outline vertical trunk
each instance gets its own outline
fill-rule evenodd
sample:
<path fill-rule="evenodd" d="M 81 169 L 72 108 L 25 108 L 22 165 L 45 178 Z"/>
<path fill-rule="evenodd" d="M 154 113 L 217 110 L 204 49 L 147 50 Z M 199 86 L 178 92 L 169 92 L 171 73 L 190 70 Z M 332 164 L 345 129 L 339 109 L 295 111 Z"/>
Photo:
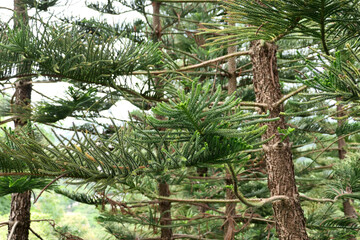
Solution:
<path fill-rule="evenodd" d="M 11 207 L 9 221 L 9 226 L 8 231 L 9 237 L 11 233 L 11 237 L 10 240 L 28 240 L 30 223 L 31 191 L 27 191 L 23 193 L 12 194 L 11 203 Z"/>
<path fill-rule="evenodd" d="M 228 86 L 228 94 L 230 95 L 236 91 L 237 90 L 237 86 L 236 65 L 236 59 L 235 57 L 228 59 L 228 71 L 230 75 L 229 77 Z M 235 46 L 232 46 L 228 47 L 228 54 L 231 54 L 236 52 L 237 51 L 237 47 Z"/>
<path fill-rule="evenodd" d="M 167 201 L 161 201 L 159 202 L 160 214 L 161 214 L 160 219 L 160 225 L 164 226 L 165 225 L 171 225 L 171 202 Z M 169 197 L 170 195 L 169 185 L 168 184 L 164 182 L 160 182 L 158 186 L 159 191 L 159 195 L 162 196 Z M 164 240 L 171 240 L 173 235 L 172 230 L 170 227 L 165 227 L 161 228 L 161 239 Z"/>
<path fill-rule="evenodd" d="M 152 2 L 153 12 L 153 19 L 152 23 L 153 29 L 153 40 L 156 42 L 161 40 L 162 33 L 160 17 L 160 8 L 161 2 Z M 167 201 L 159 201 L 160 219 L 160 225 L 162 226 L 167 225 L 171 225 L 171 202 Z M 170 195 L 169 185 L 165 182 L 159 182 L 158 189 L 160 197 L 161 196 L 169 197 Z M 161 240 L 171 240 L 173 236 L 172 228 L 168 227 L 161 227 Z M 159 92 L 158 90 L 159 97 L 162 97 L 163 93 L 161 89 L 162 84 L 160 78 L 155 78 L 155 82 L 156 88 L 160 88 Z"/>
<path fill-rule="evenodd" d="M 357 218 L 357 213 L 355 209 L 351 203 L 351 200 L 349 199 L 344 199 L 343 201 L 344 215 L 347 217 L 353 218 Z M 340 160 L 341 160 L 345 159 L 346 155 L 346 150 L 344 149 L 346 145 L 345 139 L 343 138 L 338 140 L 338 149 L 339 147 L 338 154 Z M 337 105 L 337 117 L 342 117 L 345 115 L 341 104 Z M 339 126 L 343 125 L 344 121 L 345 120 L 340 119 L 336 122 L 338 122 L 338 126 Z M 350 236 L 349 240 L 356 240 L 356 237 L 354 236 Z M 337 98 L 337 101 L 341 101 L 341 98 Z"/>
<path fill-rule="evenodd" d="M 294 168 L 292 158 L 291 145 L 288 138 L 282 140 L 280 133 L 278 132 L 278 128 L 286 129 L 284 117 L 279 114 L 283 109 L 283 104 L 273 107 L 272 105 L 282 97 L 281 93 L 277 67 L 277 61 L 276 57 L 277 45 L 260 41 L 253 41 L 251 44 L 251 59 L 253 66 L 253 83 L 257 103 L 265 103 L 270 106 L 266 109 L 261 109 L 262 112 L 270 111 L 270 118 L 280 117 L 280 120 L 272 122 L 266 123 L 268 127 L 265 134 L 263 135 L 263 139 L 267 139 L 274 136 L 270 141 L 263 145 L 263 149 L 265 154 L 268 177 L 268 186 L 272 196 L 285 195 L 289 197 L 289 200 L 273 202 L 273 208 L 278 236 L 280 240 L 299 240 L 308 239 L 305 226 L 305 218 L 300 204 L 298 191 L 295 183 Z"/>
<path fill-rule="evenodd" d="M 226 206 L 225 212 L 226 218 L 224 226 L 224 240 L 233 240 L 235 235 L 235 229 L 236 223 L 234 219 L 234 215 L 236 214 L 236 203 L 227 203 Z M 236 74 L 236 59 L 235 57 L 228 59 L 228 71 L 230 75 L 229 77 L 228 86 L 228 93 L 229 95 L 233 94 L 236 90 L 237 89 Z M 236 197 L 233 191 L 233 190 L 228 188 L 227 190 L 226 188 L 226 199 L 236 199 Z M 226 185 L 233 185 L 233 181 L 231 177 L 231 175 L 227 170 L 226 173 L 226 179 L 225 181 Z M 228 54 L 235 53 L 237 49 L 236 46 L 232 46 L 228 48 Z"/>
<path fill-rule="evenodd" d="M 10 240 L 26 240 L 28 239 L 30 224 L 31 191 L 26 191 L 28 192 L 12 194 L 11 208 L 10 212 L 8 234 L 11 235 Z M 16 83 L 15 96 L 15 101 L 16 109 L 20 110 L 29 106 L 31 100 L 31 96 L 32 86 L 30 83 L 31 79 L 21 79 Z M 15 28 L 20 26 L 19 20 L 23 22 L 24 25 L 26 25 L 28 21 L 25 5 L 23 4 L 21 0 L 14 0 Z M 15 128 L 20 127 L 26 125 L 27 121 L 23 119 L 17 119 L 13 122 L 15 123 Z M 19 68 L 19 72 L 26 72 L 30 71 L 30 64 L 25 63 Z"/>
<path fill-rule="evenodd" d="M 152 2 L 153 10 L 153 17 L 152 21 L 153 33 L 153 38 L 155 42 L 161 40 L 162 33 L 161 26 L 160 15 L 159 17 L 160 12 L 160 8 L 161 2 L 154 2 L 156 1 Z"/>
<path fill-rule="evenodd" d="M 346 145 L 345 139 L 343 138 L 338 140 L 338 153 L 339 159 L 343 160 L 346 156 L 346 152 L 344 148 Z M 342 105 L 340 104 L 338 105 L 337 106 L 337 117 L 343 117 L 345 115 L 343 111 Z M 337 122 L 339 127 L 340 126 L 343 125 L 344 121 L 345 120 L 339 119 Z M 341 101 L 341 98 L 337 98 L 337 101 Z"/>
<path fill-rule="evenodd" d="M 236 213 L 236 203 L 228 203 L 226 204 L 225 213 L 226 217 L 224 227 L 224 240 L 233 240 L 235 235 L 235 231 L 236 223 L 234 217 Z M 236 197 L 232 189 L 227 187 L 226 192 L 226 199 L 236 199 Z M 233 185 L 233 181 L 231 177 L 231 175 L 227 170 L 226 175 L 226 179 L 225 181 L 226 185 Z"/>

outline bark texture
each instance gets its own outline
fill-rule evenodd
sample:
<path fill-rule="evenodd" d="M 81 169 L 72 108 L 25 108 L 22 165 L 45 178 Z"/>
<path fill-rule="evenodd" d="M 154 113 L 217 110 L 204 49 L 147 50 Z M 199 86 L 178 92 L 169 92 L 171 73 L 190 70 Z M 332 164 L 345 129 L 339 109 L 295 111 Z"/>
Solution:
<path fill-rule="evenodd" d="M 8 234 L 12 233 L 10 240 L 27 240 L 29 236 L 30 220 L 31 194 L 30 190 L 23 193 L 12 194 L 11 205 L 11 209 L 10 213 L 9 222 Z"/>
<path fill-rule="evenodd" d="M 165 225 L 171 225 L 171 202 L 167 201 L 160 201 L 159 203 L 160 215 L 161 213 L 160 220 L 160 225 L 164 226 Z M 159 195 L 162 196 L 169 197 L 170 195 L 169 185 L 168 184 L 164 182 L 160 182 L 158 187 L 159 191 Z M 161 239 L 164 240 L 171 240 L 173 235 L 172 230 L 172 228 L 168 227 L 164 227 L 162 228 L 161 229 Z"/>
<path fill-rule="evenodd" d="M 350 199 L 344 199 L 343 202 L 344 215 L 347 217 L 353 218 L 357 218 L 357 213 Z M 345 149 L 346 143 L 344 138 L 340 139 L 338 139 L 338 155 L 340 160 L 341 160 L 345 159 L 346 155 L 346 151 Z M 343 106 L 340 104 L 338 105 L 337 106 L 337 117 L 343 117 L 345 114 L 343 110 Z M 339 127 L 344 124 L 344 120 L 340 119 L 337 122 Z M 350 236 L 348 240 L 356 240 L 356 237 L 354 236 Z M 341 98 L 337 98 L 337 101 L 341 101 Z"/>
<path fill-rule="evenodd" d="M 153 28 L 153 35 L 154 41 L 159 41 L 161 40 L 162 32 L 160 17 L 160 8 L 161 2 L 154 2 L 156 1 L 152 2 L 153 12 L 152 26 Z"/>
<path fill-rule="evenodd" d="M 228 59 L 228 71 L 230 75 L 229 77 L 228 86 L 228 94 L 230 95 L 237 90 L 237 86 L 236 65 L 236 59 L 235 57 Z M 231 54 L 236 52 L 237 51 L 237 47 L 235 46 L 232 46 L 228 47 L 228 54 Z"/>
<path fill-rule="evenodd" d="M 233 240 L 235 236 L 235 230 L 236 224 L 234 216 L 236 215 L 236 203 L 227 203 L 226 205 L 225 212 L 226 220 L 225 218 L 224 229 L 224 240 Z M 226 192 L 226 199 L 236 199 L 236 197 L 232 189 L 227 187 Z M 233 185 L 233 181 L 229 172 L 227 172 L 226 175 L 226 179 L 225 181 L 226 185 L 230 185 L 231 186 Z"/>
<path fill-rule="evenodd" d="M 236 224 L 234 217 L 236 214 L 236 203 L 228 203 L 227 205 L 226 203 L 225 213 L 226 217 L 224 225 L 224 240 L 233 240 L 235 236 L 235 232 Z M 228 94 L 230 95 L 234 93 L 237 89 L 236 70 L 236 59 L 235 57 L 228 59 L 228 71 L 230 75 L 229 74 L 228 87 Z M 227 188 L 226 191 L 226 199 L 235 199 L 237 198 L 234 193 L 232 189 Z M 225 184 L 228 185 L 232 186 L 233 185 L 233 181 L 231 175 L 227 169 L 226 173 L 226 177 Z M 228 54 L 230 54 L 235 53 L 237 49 L 236 46 L 230 46 L 232 47 L 228 47 Z"/>
<path fill-rule="evenodd" d="M 278 132 L 278 128 L 286 129 L 285 120 L 280 114 L 283 109 L 283 105 L 275 106 L 272 105 L 282 97 L 278 74 L 276 57 L 277 45 L 258 40 L 251 43 L 251 59 L 253 66 L 253 83 L 257 103 L 267 103 L 269 108 L 260 110 L 263 112 L 270 111 L 270 118 L 281 117 L 278 121 L 266 123 L 268 126 L 266 133 L 262 136 L 264 140 L 274 136 L 270 141 L 263 145 L 265 155 L 268 178 L 268 186 L 272 196 L 285 195 L 289 197 L 289 200 L 273 202 L 273 208 L 277 231 L 279 239 L 284 240 L 299 240 L 308 239 L 305 226 L 305 218 L 300 204 L 298 191 L 295 183 L 294 168 L 292 158 L 291 145 L 288 138 L 282 140 L 282 135 Z"/>
<path fill-rule="evenodd" d="M 30 191 L 27 191 L 23 193 L 18 193 L 12 194 L 11 207 L 9 218 L 8 234 L 9 240 L 27 240 L 29 235 L 30 223 L 31 194 Z M 29 107 L 31 99 L 32 86 L 30 82 L 32 79 L 21 79 L 16 82 L 15 95 L 15 103 L 14 101 L 15 108 L 18 113 L 14 113 L 22 116 L 25 111 L 24 109 Z M 21 21 L 24 25 L 28 25 L 28 18 L 26 10 L 26 7 L 21 0 L 14 0 L 14 15 L 15 13 L 14 27 L 16 28 L 20 27 Z M 14 120 L 15 128 L 21 127 L 27 124 L 27 120 L 24 117 Z M 31 70 L 30 64 L 24 62 L 22 66 L 17 70 L 20 72 L 27 72 Z"/>

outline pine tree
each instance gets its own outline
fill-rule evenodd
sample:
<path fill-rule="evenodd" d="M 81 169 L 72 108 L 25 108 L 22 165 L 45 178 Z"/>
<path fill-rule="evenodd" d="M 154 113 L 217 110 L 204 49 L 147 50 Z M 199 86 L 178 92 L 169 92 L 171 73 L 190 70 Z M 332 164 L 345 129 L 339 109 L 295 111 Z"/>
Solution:
<path fill-rule="evenodd" d="M 227 220 L 244 221 L 242 230 L 252 237 L 268 237 L 259 223 L 274 224 L 272 220 L 263 218 L 273 215 L 268 206 L 272 202 L 279 239 L 307 239 L 307 233 L 314 238 L 335 237 L 342 239 L 353 236 L 354 232 L 345 233 L 341 229 L 357 230 L 356 219 L 335 218 L 339 202 L 348 198 L 358 199 L 356 161 L 350 159 L 344 167 L 336 165 L 334 169 L 334 179 L 324 179 L 323 169 L 329 161 L 322 153 L 330 149 L 333 139 L 328 134 L 333 124 L 324 121 L 317 125 L 318 120 L 324 117 L 320 114 L 334 115 L 333 108 L 324 109 L 327 103 L 319 102 L 341 96 L 343 104 L 357 99 L 357 54 L 351 53 L 349 58 L 331 57 L 332 50 L 340 49 L 345 40 L 349 42 L 356 32 L 355 28 L 343 25 L 340 19 L 356 24 L 357 9 L 352 1 L 323 1 L 319 2 L 297 1 L 233 1 L 225 3 L 228 15 L 221 14 L 231 24 L 206 24 L 206 33 L 215 38 L 209 44 L 222 44 L 222 50 L 212 54 L 213 47 L 202 46 L 201 35 L 190 35 L 194 39 L 182 39 L 182 50 L 165 44 L 184 37 L 170 34 L 165 37 L 165 26 L 155 35 L 162 35 L 162 47 L 173 50 L 170 57 L 165 50 L 162 54 L 163 65 L 161 70 L 148 69 L 150 65 L 159 66 L 158 52 L 138 69 L 129 68 L 125 65 L 100 64 L 101 74 L 95 68 L 99 62 L 81 60 L 75 53 L 62 59 L 56 57 L 63 52 L 69 53 L 60 42 L 54 42 L 56 52 L 52 52 L 43 45 L 43 51 L 37 52 L 41 56 L 54 56 L 53 62 L 25 52 L 37 64 L 42 67 L 44 76 L 52 74 L 89 84 L 111 87 L 119 91 L 121 95 L 142 107 L 152 107 L 152 114 L 134 113 L 133 120 L 121 128 L 115 125 L 115 134 L 109 138 L 97 133 L 93 136 L 77 132 L 71 142 L 59 137 L 60 145 L 55 145 L 49 139 L 46 145 L 39 143 L 23 134 L 20 139 L 7 133 L 8 140 L 18 146 L 17 150 L 2 143 L 1 168 L 7 174 L 18 172 L 24 174 L 81 179 L 84 183 L 95 182 L 96 196 L 66 193 L 69 197 L 91 204 L 109 203 L 113 209 L 119 208 L 121 214 L 104 213 L 100 219 L 105 223 L 127 223 L 128 230 L 106 224 L 107 229 L 119 239 L 135 238 L 132 226 L 136 225 L 137 235 L 158 237 L 158 227 L 164 230 L 160 238 L 178 237 L 187 238 L 201 237 L 222 238 L 225 234 L 228 239 L 235 238 L 234 230 Z M 164 226 L 156 207 L 141 206 L 133 210 L 133 201 L 120 202 L 104 193 L 108 186 L 114 186 L 111 193 L 115 194 L 119 191 L 129 191 L 148 204 L 178 202 L 186 205 L 172 205 L 170 226 Z M 124 85 L 117 85 L 116 77 L 124 74 L 146 75 L 149 85 L 149 92 L 137 92 Z M 297 94 L 306 88 L 301 87 L 282 96 L 281 81 L 300 84 L 289 70 L 285 70 L 279 65 L 298 69 L 301 74 L 298 78 L 307 85 L 324 93 Z M 322 61 L 307 54 L 301 44 L 298 48 L 305 60 L 294 59 L 292 54 L 286 54 L 284 50 L 293 49 L 292 38 L 303 38 L 311 36 L 311 40 L 305 39 L 300 43 L 313 45 L 316 52 L 326 52 Z M 170 21 L 193 20 L 194 12 L 182 16 L 184 5 L 161 3 L 167 7 L 160 8 L 163 22 Z M 203 181 L 228 181 L 228 193 L 233 192 L 237 199 L 223 199 L 225 188 L 211 192 L 209 185 L 198 183 L 194 185 L 199 191 L 182 191 L 190 186 L 187 180 L 191 177 Z M 335 142 L 357 132 L 352 124 L 345 123 L 338 127 Z M 109 36 L 117 32 L 113 29 L 108 32 L 96 22 L 78 22 L 75 30 L 97 26 L 96 32 Z M 253 78 L 254 90 L 248 88 L 238 88 L 237 95 L 228 96 L 221 88 L 232 92 L 235 80 L 240 80 L 240 85 L 249 85 L 243 78 Z M 299 164 L 293 165 L 292 156 L 307 154 L 314 160 L 311 165 L 298 169 Z M 298 147 L 301 143 L 307 147 L 314 137 L 321 139 L 317 144 L 331 144 L 304 154 Z M 251 42 L 250 50 L 221 56 L 228 45 L 246 46 Z M 3 44 L 10 53 L 17 49 L 35 49 L 35 45 L 14 41 L 15 45 Z M 157 194 L 159 180 L 166 182 L 177 196 Z M 91 55 L 97 48 L 90 44 L 92 39 L 99 39 L 91 34 L 91 38 L 81 37 L 90 43 L 86 47 L 79 49 L 79 53 L 86 52 L 97 60 L 98 55 Z M 324 221 L 321 211 L 312 210 L 320 202 L 325 209 L 330 202 L 334 209 Z M 264 177 L 262 158 L 266 157 L 269 190 L 264 189 L 264 182 L 255 181 Z M 235 56 L 248 56 L 237 60 L 240 67 L 235 70 L 231 59 L 227 69 L 220 63 Z M 222 211 L 225 203 L 230 205 L 238 203 L 239 216 L 229 210 L 225 216 Z M 189 173 L 198 174 L 194 167 L 206 168 L 211 177 L 188 176 Z M 325 183 L 330 184 L 328 198 L 321 192 L 316 196 L 321 198 L 307 197 L 322 189 Z M 305 231 L 305 219 L 300 206 L 300 198 L 314 203 L 303 204 L 308 221 Z M 243 62 L 252 60 L 252 68 L 243 68 Z M 305 111 L 293 112 L 299 105 L 308 107 Z M 78 34 L 74 31 L 68 34 L 69 43 L 77 39 L 70 36 Z M 142 3 L 134 3 L 133 7 L 143 11 Z M 304 117 L 299 125 L 292 116 Z M 325 72 L 318 71 L 318 65 L 322 62 Z M 225 232 L 218 231 L 225 219 Z M 299 184 L 300 195 L 295 184 L 295 173 Z M 301 104 L 287 101 L 292 96 Z M 317 103 L 315 110 L 310 109 L 312 101 Z M 247 229 L 251 220 L 257 226 Z M 355 108 L 347 114 L 357 116 Z M 228 176 L 224 175 L 224 163 L 228 169 Z M 291 146 L 289 138 L 296 142 L 297 146 Z M 164 80 L 162 86 L 153 79 Z M 195 199 L 200 196 L 211 197 L 210 199 Z M 227 75 L 233 80 L 227 86 Z M 181 57 L 185 65 L 178 67 Z M 254 107 L 258 108 L 260 114 L 254 114 Z M 310 136 L 304 135 L 304 131 L 312 131 Z M 185 63 L 201 60 L 189 66 Z M 12 162 L 4 161 L 12 155 Z M 342 180 L 348 172 L 349 180 Z M 192 225 L 199 225 L 199 233 Z M 165 15 L 174 10 L 176 15 Z M 309 184 L 309 179 L 320 184 Z M 335 226 L 339 231 L 328 231 Z M 140 226 L 153 227 L 151 231 Z M 111 7 L 103 7 L 106 11 L 111 11 Z M 193 205 L 201 203 L 200 209 Z M 298 61 L 301 66 L 293 66 Z M 249 177 L 251 182 L 244 183 Z M 220 82 L 220 87 L 213 89 Z"/>
<path fill-rule="evenodd" d="M 11 205 L 8 228 L 8 239 L 12 239 L 27 240 L 29 234 L 30 224 L 31 193 L 29 190 L 19 193 L 12 193 Z M 16 108 L 15 113 L 20 112 L 29 111 L 25 108 L 29 108 L 31 100 L 31 95 L 32 89 L 31 78 L 19 78 L 15 86 L 15 98 L 14 107 Z M 27 6 L 20 0 L 14 0 L 14 28 L 26 28 L 28 24 Z M 17 69 L 20 74 L 29 72 L 31 68 L 31 62 L 27 61 L 23 61 Z M 15 128 L 20 128 L 27 125 L 28 120 L 18 118 L 14 120 Z"/>
<path fill-rule="evenodd" d="M 275 103 L 281 98 L 277 77 L 276 56 L 276 47 L 274 43 L 280 40 L 284 41 L 298 33 L 314 38 L 316 42 L 321 44 L 325 54 L 330 55 L 330 49 L 335 49 L 354 36 L 354 27 L 343 23 L 347 20 L 353 23 L 359 13 L 355 10 L 356 3 L 348 1 L 343 2 L 329 1 L 310 2 L 306 1 L 279 1 L 275 2 L 269 1 L 256 2 L 248 1 L 231 1 L 224 3 L 230 13 L 228 22 L 243 24 L 250 27 L 226 27 L 222 30 L 208 30 L 207 32 L 222 34 L 231 34 L 223 37 L 215 37 L 215 43 L 228 45 L 232 42 L 239 42 L 252 41 L 251 53 L 253 66 L 254 88 L 257 98 L 260 102 L 270 106 L 269 111 L 275 111 L 272 117 L 277 116 L 283 110 L 275 110 L 280 105 Z M 273 145 L 263 145 L 267 158 L 267 163 L 269 178 L 269 188 L 280 189 L 282 184 L 289 182 L 283 179 L 286 173 L 291 173 L 289 186 L 285 188 L 289 191 L 289 196 L 298 196 L 295 184 L 290 149 L 290 145 L 280 151 L 278 157 L 274 155 L 276 148 L 270 151 L 269 146 L 275 146 L 283 141 L 276 137 L 277 127 L 286 128 L 284 123 L 279 126 L 274 126 L 272 131 L 268 128 L 269 134 L 264 137 L 274 136 Z M 289 208 L 285 207 L 285 202 L 279 204 L 279 209 L 274 203 L 274 210 L 277 220 L 277 228 L 280 239 L 307 239 L 303 214 L 300 208 L 299 200 L 295 198 L 295 205 Z M 282 172 L 276 169 L 276 165 L 288 170 L 272 179 L 272 172 L 278 173 Z M 280 164 L 279 160 L 285 155 L 290 157 L 287 164 Z M 289 220 L 285 220 L 290 208 L 292 211 Z M 273 95 L 278 95 L 277 99 L 272 99 Z M 284 213 L 276 212 L 283 208 Z M 260 65 L 269 63 L 269 67 Z M 268 78 L 269 82 L 260 82 Z M 276 86 L 278 90 L 270 89 Z M 279 193 L 271 192 L 274 196 Z M 256 43 L 254 39 L 259 39 Z M 280 193 L 286 195 L 284 191 Z M 288 225 L 283 228 L 283 224 Z"/>

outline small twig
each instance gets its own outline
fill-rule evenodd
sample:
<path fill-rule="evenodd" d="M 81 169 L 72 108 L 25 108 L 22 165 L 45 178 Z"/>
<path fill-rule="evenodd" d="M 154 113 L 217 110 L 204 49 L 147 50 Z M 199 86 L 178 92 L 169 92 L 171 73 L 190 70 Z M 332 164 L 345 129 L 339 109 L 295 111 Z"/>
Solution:
<path fill-rule="evenodd" d="M 3 9 L 8 10 L 14 12 L 14 9 L 9 8 L 5 7 L 0 7 L 0 9 Z"/>
<path fill-rule="evenodd" d="M 9 225 L 9 221 L 5 221 L 7 222 L 0 222 L 0 227 L 6 226 Z"/>
<path fill-rule="evenodd" d="M 46 177 L 46 176 L 50 177 L 54 177 L 54 175 L 48 174 L 37 174 L 22 172 L 10 172 L 6 173 L 6 172 L 4 173 L 0 173 L 0 177 L 9 176 L 31 176 Z"/>
<path fill-rule="evenodd" d="M 259 35 L 258 34 L 260 30 L 264 25 L 268 23 L 268 21 L 266 21 L 266 22 L 261 24 L 258 28 L 255 35 Z"/>
<path fill-rule="evenodd" d="M 17 220 L 12 227 L 11 231 L 8 237 L 8 240 L 11 240 L 12 236 L 14 233 L 16 227 L 19 222 Z"/>
<path fill-rule="evenodd" d="M 333 203 L 337 200 L 335 199 L 336 200 L 330 199 L 326 199 L 328 198 L 322 199 L 318 199 L 309 197 L 304 195 L 300 195 L 300 198 L 303 199 L 316 202 L 331 202 Z"/>
<path fill-rule="evenodd" d="M 32 228 L 29 228 L 30 231 L 38 238 L 42 240 L 43 240 L 45 239 L 41 238 L 41 236 L 35 232 Z"/>
<path fill-rule="evenodd" d="M 34 205 L 35 204 L 44 191 L 49 187 L 55 182 L 61 178 L 67 175 L 67 173 L 66 173 L 64 174 L 63 174 L 57 177 L 44 187 L 34 201 Z"/>
<path fill-rule="evenodd" d="M 35 220 L 30 220 L 30 222 L 45 222 L 43 221 L 49 222 L 50 225 L 52 221 L 53 224 L 55 224 L 55 221 L 52 219 L 37 219 Z"/>
<path fill-rule="evenodd" d="M 267 108 L 268 106 L 268 104 L 264 103 L 251 102 L 247 102 L 243 101 L 245 102 L 240 102 L 239 105 L 242 106 L 249 106 L 263 108 Z M 218 102 L 218 105 L 220 105 L 224 104 L 224 102 Z M 210 104 L 211 107 L 214 104 Z"/>
<path fill-rule="evenodd" d="M 0 125 L 2 125 L 13 121 L 19 118 L 18 116 L 13 116 L 15 117 L 12 117 L 2 121 L 0 121 Z"/>

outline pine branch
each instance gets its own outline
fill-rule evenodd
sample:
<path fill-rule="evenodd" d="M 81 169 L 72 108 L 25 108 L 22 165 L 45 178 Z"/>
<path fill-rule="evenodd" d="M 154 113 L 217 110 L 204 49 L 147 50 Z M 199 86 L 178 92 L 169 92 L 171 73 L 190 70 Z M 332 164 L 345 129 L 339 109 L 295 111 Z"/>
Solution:
<path fill-rule="evenodd" d="M 271 108 L 275 108 L 277 107 L 285 101 L 291 97 L 295 95 L 308 87 L 309 86 L 303 86 L 298 89 L 284 96 L 271 106 L 273 107 Z"/>
<path fill-rule="evenodd" d="M 34 204 L 35 204 L 44 191 L 47 189 L 54 183 L 61 178 L 67 175 L 68 174 L 63 174 L 59 176 L 54 179 L 42 189 L 38 195 L 35 199 L 33 203 Z"/>
<path fill-rule="evenodd" d="M 19 116 L 14 116 L 12 117 L 2 121 L 0 121 L 0 125 L 1 125 L 14 121 L 14 120 L 19 118 Z"/>
<path fill-rule="evenodd" d="M 188 66 L 182 67 L 178 69 L 171 70 L 151 71 L 147 72 L 143 71 L 136 71 L 131 74 L 133 75 L 145 75 L 149 73 L 155 75 L 164 74 L 174 72 L 186 72 L 186 71 L 202 67 L 228 59 L 233 57 L 240 56 L 249 55 L 250 53 L 250 51 L 245 51 L 241 52 L 238 52 L 222 56 L 217 58 L 202 62 L 201 63 Z"/>

